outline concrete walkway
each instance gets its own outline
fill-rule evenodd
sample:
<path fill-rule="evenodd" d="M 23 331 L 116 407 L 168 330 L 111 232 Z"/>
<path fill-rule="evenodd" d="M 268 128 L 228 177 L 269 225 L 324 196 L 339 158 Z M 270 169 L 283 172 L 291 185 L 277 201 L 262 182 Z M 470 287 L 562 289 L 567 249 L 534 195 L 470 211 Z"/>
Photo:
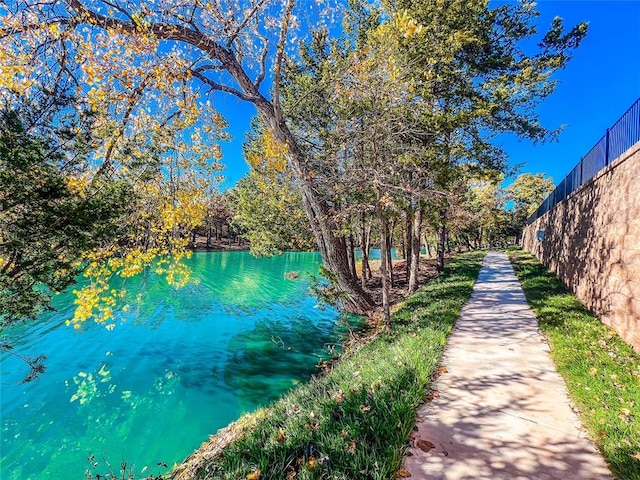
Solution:
<path fill-rule="evenodd" d="M 564 382 L 557 372 L 550 358 L 548 346 L 538 329 L 536 319 L 527 305 L 522 289 L 505 254 L 492 252 L 486 257 L 472 296 L 457 322 L 446 348 L 442 365 L 446 371 L 435 382 L 436 397 L 419 409 L 414 443 L 404 464 L 413 479 L 506 479 L 510 480 L 529 479 L 541 480 L 606 479 L 613 478 L 602 457 L 585 435 L 577 418 L 570 406 Z M 430 450 L 428 441 L 436 447 Z"/>

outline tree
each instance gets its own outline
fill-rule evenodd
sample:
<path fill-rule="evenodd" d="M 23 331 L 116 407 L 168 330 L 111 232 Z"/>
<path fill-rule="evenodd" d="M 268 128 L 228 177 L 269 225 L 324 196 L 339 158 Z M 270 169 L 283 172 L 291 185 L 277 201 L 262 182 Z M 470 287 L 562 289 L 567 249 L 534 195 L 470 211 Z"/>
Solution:
<path fill-rule="evenodd" d="M 27 1 L 3 5 L 0 57 L 2 68 L 11 74 L 0 76 L 0 99 L 5 106 L 13 107 L 19 94 L 28 103 L 45 103 L 42 98 L 65 102 L 63 113 L 43 116 L 39 121 L 38 132 L 48 132 L 66 115 L 91 119 L 91 127 L 79 130 L 88 137 L 78 166 L 73 173 L 74 188 L 79 195 L 91 198 L 107 184 L 125 182 L 135 191 L 131 206 L 119 229 L 112 229 L 110 239 L 89 250 L 80 258 L 88 284 L 77 291 L 77 307 L 73 321 L 76 325 L 90 318 L 107 324 L 122 293 L 110 287 L 109 282 L 114 277 L 128 278 L 151 266 L 177 288 L 189 279 L 189 270 L 181 260 L 189 256 L 188 234 L 197 225 L 201 224 L 206 210 L 207 191 L 219 167 L 221 131 L 225 123 L 198 94 L 190 89 L 180 71 L 182 63 L 171 53 L 161 60 L 151 54 L 157 43 L 148 38 L 132 43 L 107 31 L 87 39 L 86 31 L 76 30 L 59 17 L 61 3 L 38 4 L 34 10 Z M 136 58 L 139 62 L 123 62 L 121 57 Z M 55 145 L 64 144 L 67 140 L 55 137 Z M 201 117 L 208 120 L 202 125 L 195 124 Z M 27 68 L 24 63 L 30 58 L 32 62 Z M 29 23 L 38 18 L 41 22 Z"/>
<path fill-rule="evenodd" d="M 121 223 L 133 196 L 132 188 L 125 181 L 103 182 L 88 191 L 77 189 L 77 178 L 71 174 L 81 161 L 70 152 L 60 149 L 51 138 L 33 135 L 26 131 L 18 112 L 4 109 L 0 113 L 0 328 L 24 319 L 33 318 L 49 305 L 51 294 L 60 292 L 72 284 L 83 268 L 79 260 L 86 253 L 112 239 L 115 231 L 123 234 Z"/>
<path fill-rule="evenodd" d="M 66 70 L 55 65 L 68 65 L 70 56 L 81 59 L 76 70 L 90 105 L 102 105 L 113 117 L 100 155 L 101 171 L 111 169 L 115 152 L 125 153 L 138 144 L 127 140 L 134 137 L 144 144 L 147 121 L 153 126 L 177 117 L 185 129 L 195 126 L 194 119 L 206 105 L 198 95 L 202 89 L 228 93 L 255 105 L 271 138 L 281 145 L 326 268 L 333 273 L 338 288 L 347 294 L 346 307 L 362 314 L 372 309 L 373 303 L 354 275 L 340 221 L 335 217 L 336 202 L 318 182 L 318 165 L 292 129 L 282 104 L 283 68 L 292 39 L 310 32 L 309 25 L 300 22 L 309 3 L 273 0 L 238 0 L 232 3 L 187 1 L 168 4 L 159 0 L 126 4 L 94 0 L 74 0 L 46 3 L 31 1 L 11 3 L 6 9 L 1 35 L 10 46 L 0 50 L 0 56 L 10 59 L 16 74 L 7 82 L 12 89 L 30 89 L 35 81 L 33 73 L 55 74 Z M 548 134 L 531 112 L 539 100 L 553 91 L 552 73 L 566 64 L 570 50 L 578 45 L 587 28 L 581 24 L 566 35 L 558 18 L 541 41 L 538 53 L 526 54 L 520 44 L 535 34 L 533 5 L 527 3 L 489 8 L 488 1 L 470 2 L 457 0 L 408 2 L 388 2 L 387 20 L 378 26 L 403 45 L 402 55 L 379 59 L 384 63 L 396 62 L 400 77 L 415 80 L 400 92 L 411 112 L 411 98 L 419 99 L 431 109 L 418 109 L 424 117 L 421 121 L 429 139 L 422 142 L 431 155 L 416 157 L 419 161 L 436 158 L 445 168 L 465 160 L 491 159 L 494 155 L 483 133 L 508 131 L 538 139 Z M 356 45 L 366 55 L 367 34 L 357 36 Z M 391 168 L 398 157 L 384 152 Z M 312 11 L 316 19 L 324 12 Z M 150 106 L 155 110 L 154 115 L 147 113 Z M 28 68 L 34 62 L 40 69 Z"/>
<path fill-rule="evenodd" d="M 509 200 L 513 202 L 515 228 L 520 232 L 525 227 L 527 218 L 535 212 L 538 207 L 555 188 L 552 178 L 546 176 L 542 173 L 534 174 L 526 173 L 518 176 L 513 183 L 506 188 L 506 192 Z"/>
<path fill-rule="evenodd" d="M 107 101 L 122 106 L 114 115 L 119 121 L 112 139 L 104 143 L 103 169 L 110 166 L 114 142 L 125 138 L 125 130 L 144 124 L 135 118 L 154 119 L 144 111 L 150 101 L 144 97 L 152 84 L 157 92 L 153 97 L 156 111 L 166 104 L 178 105 L 179 111 L 196 114 L 197 91 L 203 87 L 232 94 L 255 105 L 265 125 L 276 141 L 286 146 L 286 157 L 303 199 L 303 204 L 327 268 L 335 274 L 339 288 L 349 294 L 347 304 L 351 310 L 364 313 L 372 307 L 372 301 L 352 276 L 343 240 L 336 236 L 336 228 L 329 213 L 331 207 L 314 191 L 310 167 L 299 145 L 286 124 L 280 100 L 282 66 L 288 41 L 296 32 L 296 8 L 302 8 L 293 0 L 239 0 L 228 9 L 216 2 L 189 2 L 169 5 L 159 1 L 127 6 L 112 2 L 71 0 L 65 2 L 16 2 L 7 7 L 1 37 L 10 40 L 10 48 L 4 48 L 1 53 L 13 62 L 17 80 L 11 80 L 11 88 L 31 88 L 34 69 L 26 67 L 33 60 L 47 70 L 52 63 L 64 64 L 71 55 L 82 57 L 80 78 L 92 88 L 86 94 L 92 102 Z M 269 70 L 272 95 L 270 99 L 260 90 Z M 56 52 L 43 59 L 42 52 L 51 53 L 42 45 L 58 45 Z M 175 93 L 176 82 L 181 86 Z M 122 62 L 123 56 L 131 61 Z M 155 115 L 166 118 L 171 115 Z"/>
<path fill-rule="evenodd" d="M 433 138 L 430 142 L 439 160 L 433 164 L 438 188 L 445 192 L 456 188 L 456 167 L 464 162 L 480 169 L 502 170 L 504 157 L 501 151 L 490 143 L 492 134 L 508 131 L 535 141 L 541 141 L 555 134 L 541 125 L 535 112 L 536 105 L 555 90 L 556 81 L 552 79 L 553 73 L 567 64 L 573 49 L 577 47 L 586 34 L 586 24 L 581 23 L 565 34 L 561 19 L 556 17 L 538 45 L 539 51 L 525 50 L 522 43 L 537 34 L 535 20 L 538 16 L 533 3 L 520 3 L 489 8 L 489 1 L 472 2 L 456 0 L 397 0 L 389 3 L 400 33 L 398 37 L 405 57 L 405 63 L 413 67 L 413 86 L 433 107 L 424 122 Z M 443 269 L 447 227 L 447 206 L 441 199 L 434 199 L 440 214 L 438 268 Z"/>

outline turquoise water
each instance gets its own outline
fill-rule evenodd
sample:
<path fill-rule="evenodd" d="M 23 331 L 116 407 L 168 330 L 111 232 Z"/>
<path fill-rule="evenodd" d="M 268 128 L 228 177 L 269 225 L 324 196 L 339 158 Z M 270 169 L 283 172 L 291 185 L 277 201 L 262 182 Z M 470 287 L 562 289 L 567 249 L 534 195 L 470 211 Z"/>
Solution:
<path fill-rule="evenodd" d="M 245 252 L 196 252 L 189 263 L 199 282 L 176 291 L 150 273 L 127 282 L 129 311 L 118 314 L 116 328 L 111 331 L 88 321 L 78 332 L 63 322 L 73 314 L 73 296 L 66 294 L 55 297 L 55 313 L 48 313 L 38 322 L 4 331 L 4 339 L 15 346 L 14 352 L 25 355 L 47 354 L 47 372 L 38 380 L 20 386 L 24 365 L 13 356 L 2 354 L 0 479 L 5 480 L 85 479 L 85 472 L 108 474 L 107 460 L 117 474 L 121 461 L 133 464 L 136 475 L 164 472 L 158 464 L 180 462 L 217 430 L 247 412 L 274 399 L 310 375 L 319 359 L 339 340 L 338 314 L 333 310 L 315 308 L 316 301 L 307 291 L 309 276 L 317 273 L 320 259 L 315 253 L 288 253 L 280 257 L 258 259 Z M 300 272 L 300 279 L 288 280 L 283 276 L 290 271 Z M 87 458 L 93 455 L 98 466 L 91 470 Z"/>

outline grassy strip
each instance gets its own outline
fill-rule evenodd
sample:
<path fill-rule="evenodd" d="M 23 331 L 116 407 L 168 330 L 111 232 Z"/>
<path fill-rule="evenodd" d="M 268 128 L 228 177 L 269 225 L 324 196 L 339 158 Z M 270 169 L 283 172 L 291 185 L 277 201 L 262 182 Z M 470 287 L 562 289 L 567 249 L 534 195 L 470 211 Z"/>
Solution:
<path fill-rule="evenodd" d="M 538 317 L 540 327 L 550 342 L 552 356 L 560 373 L 564 377 L 569 393 L 592 437 L 600 449 L 615 475 L 624 480 L 640 479 L 640 356 L 618 337 L 615 332 L 605 325 L 562 285 L 555 275 L 551 274 L 530 254 L 520 251 L 509 251 L 509 256 L 529 302 Z"/>
<path fill-rule="evenodd" d="M 199 470 L 197 478 L 236 479 L 392 479 L 400 469 L 408 438 L 414 426 L 416 409 L 423 400 L 451 329 L 470 293 L 480 268 L 484 252 L 462 254 L 451 260 L 445 272 L 409 299 L 394 313 L 392 331 L 379 337 L 341 360 L 328 375 L 314 379 L 286 395 L 266 410 L 252 431 L 225 448 L 220 456 Z"/>

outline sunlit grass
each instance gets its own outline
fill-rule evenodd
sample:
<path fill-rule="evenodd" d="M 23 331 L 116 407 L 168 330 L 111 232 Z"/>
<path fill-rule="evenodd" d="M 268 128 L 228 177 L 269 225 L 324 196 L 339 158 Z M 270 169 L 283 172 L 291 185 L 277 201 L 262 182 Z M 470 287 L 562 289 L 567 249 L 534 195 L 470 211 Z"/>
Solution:
<path fill-rule="evenodd" d="M 462 307 L 470 295 L 484 256 L 483 252 L 461 255 L 451 260 L 445 272 L 405 302 L 392 316 L 392 330 L 344 357 L 329 374 L 316 378 L 285 396 L 266 410 L 266 414 L 251 432 L 227 447 L 219 458 L 202 465 L 198 478 L 234 479 L 257 478 L 262 479 L 393 479 L 400 468 L 409 436 L 414 426 L 416 409 L 425 397 L 433 374 L 438 364 L 448 335 Z"/>
<path fill-rule="evenodd" d="M 640 479 L 640 357 L 608 327 L 595 316 L 531 255 L 521 251 L 510 251 L 509 256 L 529 302 L 538 317 L 540 327 L 549 339 L 552 356 L 560 373 L 564 378 L 570 395 L 585 425 L 616 476 L 625 480 Z"/>

